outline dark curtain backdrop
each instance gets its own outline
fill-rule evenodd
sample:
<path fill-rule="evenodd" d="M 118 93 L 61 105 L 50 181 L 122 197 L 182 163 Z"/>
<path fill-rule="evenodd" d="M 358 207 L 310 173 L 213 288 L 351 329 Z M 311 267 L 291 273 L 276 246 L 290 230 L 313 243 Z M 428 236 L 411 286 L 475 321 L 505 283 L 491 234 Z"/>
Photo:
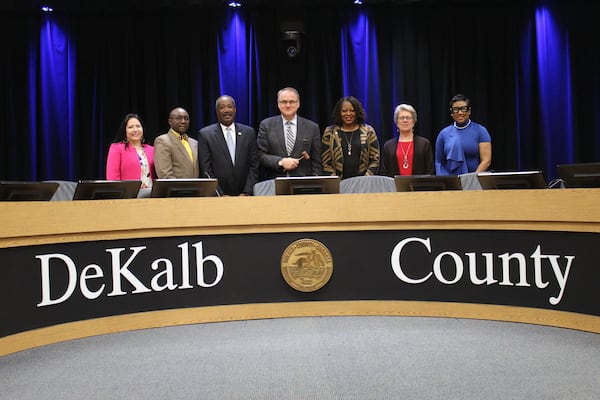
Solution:
<path fill-rule="evenodd" d="M 510 1 L 505 3 L 433 4 L 380 4 L 371 6 L 271 7 L 265 5 L 235 9 L 202 7 L 108 10 L 45 14 L 6 11 L 0 15 L 2 56 L 0 63 L 0 144 L 2 148 L 0 180 L 104 179 L 106 154 L 122 117 L 131 111 L 142 115 L 147 142 L 168 129 L 167 115 L 174 106 L 184 106 L 192 117 L 190 133 L 195 134 L 202 126 L 215 122 L 214 101 L 222 93 L 234 95 L 238 106 L 238 121 L 257 127 L 261 119 L 277 113 L 276 92 L 284 86 L 297 86 L 301 95 L 300 114 L 318 122 L 322 130 L 330 123 L 332 105 L 343 95 L 356 95 L 366 107 L 368 123 L 374 126 L 382 143 L 396 134 L 392 119 L 393 108 L 400 103 L 411 103 L 418 111 L 417 133 L 435 142 L 438 131 L 451 122 L 447 104 L 454 93 L 464 93 L 472 99 L 472 119 L 486 126 L 493 137 L 492 169 L 500 171 L 542 169 L 548 181 L 556 177 L 555 164 L 600 161 L 600 47 L 595 39 L 600 33 L 595 7 L 582 1 Z M 281 31 L 292 28 L 301 31 L 297 58 L 287 57 Z"/>

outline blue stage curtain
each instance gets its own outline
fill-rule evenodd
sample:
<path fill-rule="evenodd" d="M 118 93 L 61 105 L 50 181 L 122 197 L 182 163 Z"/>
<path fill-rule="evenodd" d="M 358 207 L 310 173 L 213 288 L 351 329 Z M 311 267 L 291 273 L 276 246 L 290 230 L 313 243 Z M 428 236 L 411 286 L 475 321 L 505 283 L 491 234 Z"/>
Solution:
<path fill-rule="evenodd" d="M 256 49 L 251 39 L 253 35 L 253 31 L 247 27 L 246 21 L 236 9 L 231 9 L 226 14 L 225 23 L 217 35 L 217 46 L 218 50 L 217 59 L 219 82 L 218 95 L 227 94 L 236 99 L 237 117 L 238 121 L 249 121 L 252 114 L 252 103 L 245 100 L 251 98 L 251 82 L 259 75 L 252 61 L 252 51 Z"/>
<path fill-rule="evenodd" d="M 29 67 L 32 71 L 39 68 L 39 76 L 30 72 L 30 104 L 34 111 L 29 118 L 37 118 L 37 121 L 29 124 L 38 127 L 31 132 L 37 132 L 37 136 L 31 147 L 31 169 L 36 174 L 31 178 L 36 180 L 59 179 L 74 179 L 76 172 L 75 158 L 77 154 L 75 143 L 75 97 L 76 59 L 75 48 L 67 28 L 51 15 L 45 15 L 42 21 L 40 29 L 39 52 L 39 64 L 33 61 Z"/>
<path fill-rule="evenodd" d="M 576 155 L 575 147 L 576 133 L 574 127 L 574 91 L 572 85 L 574 78 L 571 62 L 571 39 L 566 21 L 561 18 L 561 10 L 553 7 L 551 3 L 543 1 L 536 5 L 535 13 L 522 37 L 516 68 L 517 72 L 518 87 L 515 112 L 518 117 L 517 133 L 518 169 L 542 169 L 548 181 L 557 177 L 555 170 L 556 165 L 562 163 L 571 163 L 582 159 Z"/>
<path fill-rule="evenodd" d="M 131 13 L 110 9 L 98 13 L 0 14 L 0 22 L 9 34 L 0 37 L 0 44 L 7 55 L 0 60 L 0 144 L 5 153 L 0 161 L 0 179 L 103 179 L 107 149 L 124 114 L 135 111 L 143 117 L 147 143 L 166 131 L 168 111 L 177 105 L 187 108 L 192 118 L 189 134 L 195 135 L 198 129 L 215 121 L 214 100 L 224 92 L 236 97 L 239 121 L 257 127 L 261 119 L 278 113 L 275 96 L 282 86 L 295 86 L 301 93 L 300 115 L 316 120 L 322 128 L 331 123 L 331 108 L 342 95 L 354 95 L 366 106 L 367 122 L 374 126 L 382 142 L 395 135 L 391 112 L 398 103 L 414 104 L 419 116 L 416 132 L 434 142 L 438 131 L 451 122 L 447 104 L 454 93 L 466 93 L 473 101 L 473 120 L 486 125 L 493 137 L 493 170 L 542 169 L 547 179 L 554 178 L 556 163 L 600 161 L 600 54 L 593 39 L 600 33 L 592 5 L 581 1 L 569 2 L 541 1 L 458 7 L 446 4 L 426 6 L 420 4 L 351 6 L 325 5 L 321 7 L 246 7 L 236 10 L 206 7 L 141 9 Z M 301 50 L 296 58 L 286 57 L 281 32 L 283 22 L 302 22 Z"/>
<path fill-rule="evenodd" d="M 569 61 L 569 48 L 568 37 L 555 20 L 550 10 L 542 6 L 537 9 L 535 18 L 536 26 L 536 40 L 538 69 L 537 74 L 540 93 L 541 114 L 540 118 L 541 124 L 540 128 L 546 138 L 543 145 L 545 156 L 545 171 L 551 171 L 558 162 L 573 162 L 573 159 L 572 99 L 571 84 L 570 86 L 571 73 Z"/>
<path fill-rule="evenodd" d="M 367 10 L 361 9 L 349 11 L 342 25 L 340 45 L 341 53 L 342 84 L 344 96 L 353 96 L 359 99 L 364 106 L 367 116 L 378 117 L 383 109 L 381 103 L 379 65 L 378 56 L 379 52 L 376 31 Z"/>

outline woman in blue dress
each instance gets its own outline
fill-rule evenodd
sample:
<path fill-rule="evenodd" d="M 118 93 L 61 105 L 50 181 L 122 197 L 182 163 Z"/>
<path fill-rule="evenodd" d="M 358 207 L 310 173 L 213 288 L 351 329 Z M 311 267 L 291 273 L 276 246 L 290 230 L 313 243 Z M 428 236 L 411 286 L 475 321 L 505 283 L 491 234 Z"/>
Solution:
<path fill-rule="evenodd" d="M 436 140 L 435 153 L 435 166 L 437 175 L 459 175 L 472 172 L 482 172 L 487 170 L 491 164 L 492 155 L 491 136 L 484 126 L 474 122 L 470 119 L 471 113 L 471 101 L 462 94 L 456 94 L 450 102 L 450 111 L 454 122 L 440 131 Z"/>

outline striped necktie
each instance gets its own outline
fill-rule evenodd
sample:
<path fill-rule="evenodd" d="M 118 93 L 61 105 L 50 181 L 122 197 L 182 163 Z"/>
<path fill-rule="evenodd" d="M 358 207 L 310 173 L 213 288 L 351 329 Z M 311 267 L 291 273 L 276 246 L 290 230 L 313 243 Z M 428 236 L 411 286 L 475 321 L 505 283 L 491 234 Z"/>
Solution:
<path fill-rule="evenodd" d="M 292 129 L 292 125 L 291 121 L 287 121 L 286 124 L 286 133 L 285 137 L 286 141 L 286 149 L 289 156 L 290 154 L 291 156 L 294 145 L 295 139 Z"/>

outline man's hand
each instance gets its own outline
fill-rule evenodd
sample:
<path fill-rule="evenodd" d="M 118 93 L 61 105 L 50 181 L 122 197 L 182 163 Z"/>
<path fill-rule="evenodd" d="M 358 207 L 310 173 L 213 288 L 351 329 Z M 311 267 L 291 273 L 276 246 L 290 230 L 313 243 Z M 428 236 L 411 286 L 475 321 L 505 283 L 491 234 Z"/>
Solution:
<path fill-rule="evenodd" d="M 283 169 L 287 171 L 293 170 L 297 168 L 299 164 L 299 160 L 295 158 L 287 157 L 286 158 L 282 158 L 280 162 Z"/>

